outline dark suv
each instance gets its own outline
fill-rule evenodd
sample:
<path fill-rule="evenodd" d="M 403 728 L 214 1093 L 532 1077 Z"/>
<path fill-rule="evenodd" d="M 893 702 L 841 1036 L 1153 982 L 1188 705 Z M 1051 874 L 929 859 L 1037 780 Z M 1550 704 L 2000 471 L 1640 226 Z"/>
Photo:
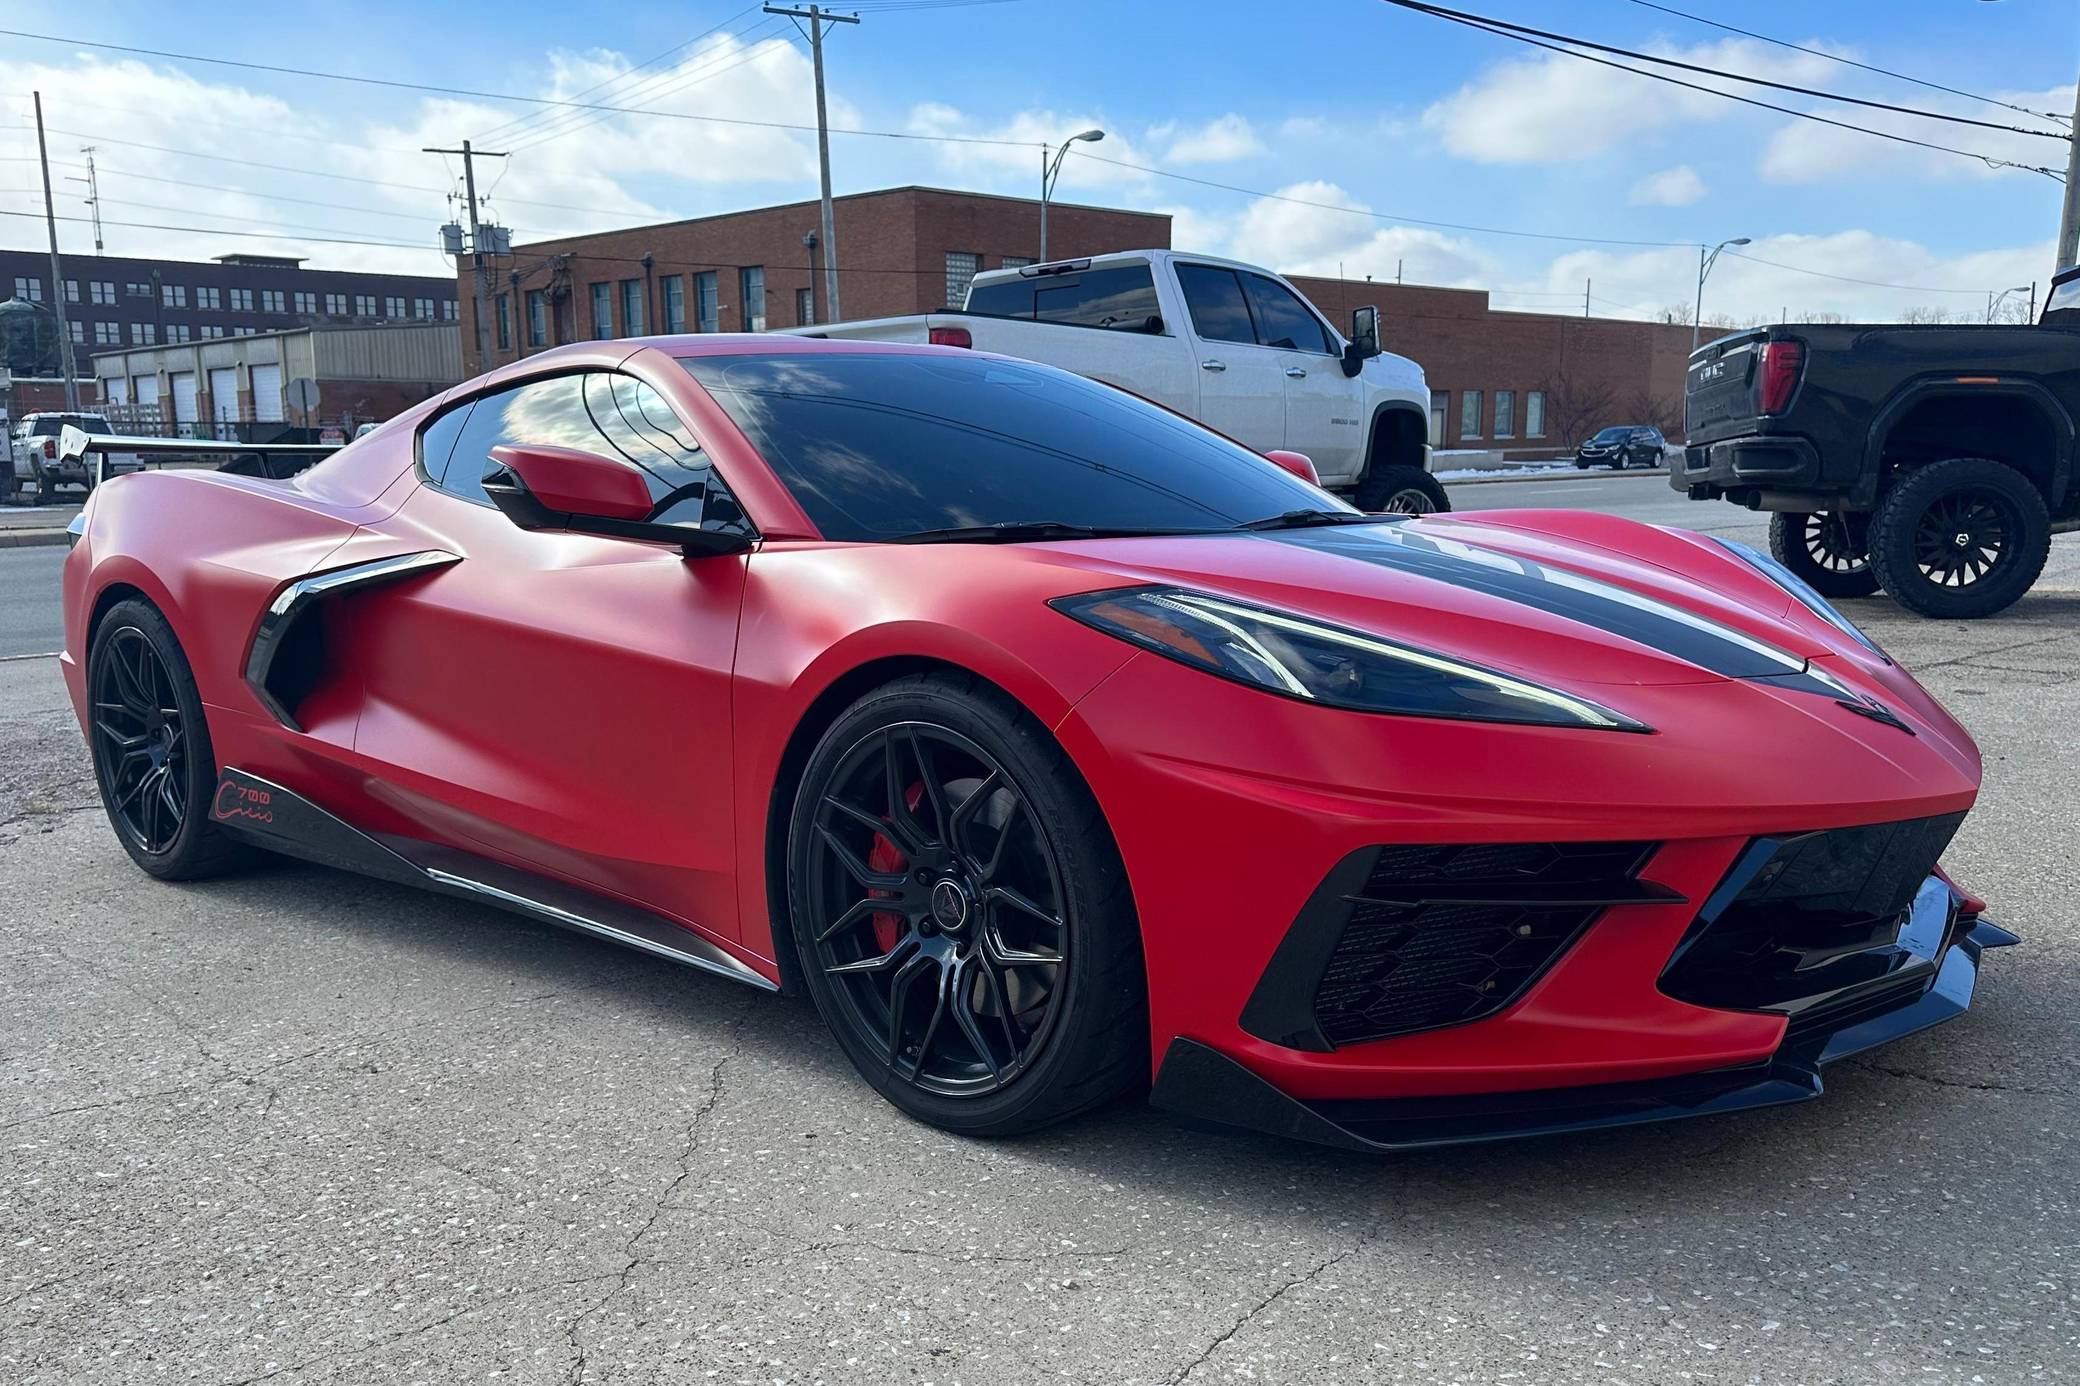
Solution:
<path fill-rule="evenodd" d="M 1637 465 L 1650 468 L 1663 463 L 1665 439 L 1655 427 L 1619 425 L 1602 429 L 1578 447 L 1574 459 L 1576 468 L 1585 470 L 1593 466 L 1609 466 L 1620 471 Z"/>
<path fill-rule="evenodd" d="M 1723 498 L 1770 514 L 1774 556 L 1825 595 L 1868 596 L 1881 587 L 1903 606 L 1929 617 L 1966 618 L 1995 614 L 2021 597 L 2041 574 L 2052 534 L 2080 528 L 2080 480 L 2075 473 L 2076 417 L 2080 417 L 2080 266 L 2058 274 L 2037 325 L 1779 325 L 1718 339 L 1692 354 L 1686 388 L 1688 448 L 1670 483 L 1693 499 Z"/>

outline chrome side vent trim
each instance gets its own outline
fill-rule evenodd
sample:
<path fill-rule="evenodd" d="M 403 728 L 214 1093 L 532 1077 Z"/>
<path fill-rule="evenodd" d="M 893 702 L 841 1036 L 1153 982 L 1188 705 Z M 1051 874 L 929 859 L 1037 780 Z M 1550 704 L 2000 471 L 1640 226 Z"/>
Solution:
<path fill-rule="evenodd" d="M 284 587 L 264 611 L 248 652 L 244 677 L 253 694 L 277 721 L 294 731 L 305 730 L 295 717 L 295 705 L 315 684 L 317 676 L 315 630 L 306 619 L 323 600 L 354 590 L 396 581 L 460 562 L 462 556 L 436 549 L 366 562 L 305 577 Z"/>

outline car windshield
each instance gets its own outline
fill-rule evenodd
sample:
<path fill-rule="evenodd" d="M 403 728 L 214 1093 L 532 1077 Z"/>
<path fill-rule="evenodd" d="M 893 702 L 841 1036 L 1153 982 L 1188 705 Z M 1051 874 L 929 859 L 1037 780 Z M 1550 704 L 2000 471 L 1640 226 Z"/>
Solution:
<path fill-rule="evenodd" d="M 1613 426 L 1604 429 L 1595 434 L 1591 441 L 1600 442 L 1613 442 L 1625 439 L 1633 431 L 1627 426 Z"/>
<path fill-rule="evenodd" d="M 1107 531 L 1208 531 L 1306 510 L 1340 509 L 1337 502 L 1238 444 L 1132 395 L 1050 367 L 974 354 L 832 353 L 691 357 L 681 363 L 709 391 L 780 476 L 827 539 L 871 542 L 943 530 L 1050 523 Z"/>

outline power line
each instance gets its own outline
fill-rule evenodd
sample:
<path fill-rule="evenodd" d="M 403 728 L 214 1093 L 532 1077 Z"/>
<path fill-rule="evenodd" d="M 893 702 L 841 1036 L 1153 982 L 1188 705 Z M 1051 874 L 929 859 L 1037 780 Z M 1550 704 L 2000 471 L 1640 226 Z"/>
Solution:
<path fill-rule="evenodd" d="M 1822 278 L 1865 286 L 1915 292 L 1979 295 L 1987 291 L 1983 289 L 1942 288 L 1875 281 L 1793 266 L 1727 249 L 1723 253 L 1730 257 Z"/>
<path fill-rule="evenodd" d="M 2070 123 L 2071 117 L 2057 112 L 2040 111 L 2024 106 L 1937 83 L 1818 49 L 1793 43 L 1647 0 L 1628 0 L 1633 4 L 1794 51 L 1823 58 L 1841 64 L 1929 89 L 2061 123 Z"/>
<path fill-rule="evenodd" d="M 298 234 L 292 236 L 263 232 L 251 232 L 178 225 L 108 220 L 103 225 L 136 229 L 143 229 L 279 241 L 290 240 L 317 243 L 417 250 L 431 250 L 435 248 L 425 243 L 355 239 Z M 0 216 L 42 219 L 41 214 L 0 209 Z M 75 216 L 57 216 L 56 221 L 71 223 L 87 223 L 89 219 Z"/>
<path fill-rule="evenodd" d="M 1418 0 L 1382 0 L 1389 4 L 1586 61 L 1744 104 L 1912 146 L 1974 159 L 1994 168 L 2010 168 L 2033 172 L 2061 181 L 2062 176 L 2051 169 L 1998 158 L 1843 121 L 1733 93 L 1661 73 L 1648 71 L 1536 38 L 1495 21 L 1422 3 Z M 1562 42 L 1579 43 L 1584 41 L 1558 36 Z"/>
<path fill-rule="evenodd" d="M 783 26 L 777 21 L 770 20 L 731 36 L 746 46 L 743 53 L 719 55 L 689 71 L 659 74 L 623 94 L 625 99 L 636 99 L 638 91 L 645 102 L 653 102 L 723 75 L 778 50 L 767 46 Z M 523 132 L 528 138 L 514 146 L 517 153 L 609 120 L 612 112 L 551 112 L 534 127 Z"/>

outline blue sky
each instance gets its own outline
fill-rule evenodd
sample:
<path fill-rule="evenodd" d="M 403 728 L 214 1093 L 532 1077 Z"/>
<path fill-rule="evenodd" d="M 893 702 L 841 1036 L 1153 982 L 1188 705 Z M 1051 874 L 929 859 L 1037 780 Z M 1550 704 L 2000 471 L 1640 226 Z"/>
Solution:
<path fill-rule="evenodd" d="M 1096 124 L 1110 136 L 1088 152 L 1246 190 L 1238 193 L 1076 157 L 1066 166 L 1062 197 L 1173 213 L 1178 245 L 1245 256 L 1287 271 L 1345 272 L 1491 288 L 1502 307 L 1578 309 L 1586 277 L 1599 313 L 1646 315 L 1689 298 L 1696 250 L 1679 245 L 1597 245 L 1422 225 L 1419 220 L 1625 241 L 1691 243 L 1747 234 L 1753 259 L 1720 263 L 1707 313 L 1983 311 L 1985 291 L 2048 277 L 2060 189 L 2055 182 L 1699 96 L 1366 0 L 1206 0 L 1198 5 L 1049 0 L 921 6 L 866 0 L 867 22 L 838 29 L 828 48 L 834 126 L 1018 142 L 1021 147 L 838 135 L 832 145 L 839 191 L 915 182 L 1032 195 L 1041 141 Z M 74 165 L 80 143 L 97 142 L 106 218 L 212 231 L 109 227 L 112 252 L 208 255 L 234 248 L 294 250 L 320 262 L 440 271 L 430 240 L 453 169 L 417 147 L 474 136 L 518 154 L 487 178 L 498 214 L 524 237 L 694 215 L 814 195 L 814 139 L 795 132 L 646 117 L 579 117 L 467 97 L 398 91 L 7 38 L 11 92 L 44 89 L 54 157 Z M 783 123 L 812 122 L 807 56 L 784 23 L 726 0 L 577 7 L 559 4 L 294 6 L 110 4 L 85 7 L 17 0 L 7 28 L 477 90 L 569 96 L 606 82 L 592 99 Z M 2071 110 L 2080 13 L 2068 0 L 1911 0 L 1820 6 L 1765 0 L 1670 0 L 1674 8 L 2039 110 Z M 2051 123 L 1733 36 L 1627 0 L 1464 0 L 1499 17 L 1876 99 L 2042 128 Z M 2006 158 L 2063 165 L 2063 143 L 1790 99 L 1786 103 Z M 0 210 L 35 211 L 33 135 L 5 127 L 0 138 Z M 33 220 L 0 216 L 7 245 L 41 244 Z M 23 124 L 27 101 L 8 96 L 0 126 Z M 714 28 L 655 68 L 628 70 Z M 226 157 L 309 170 L 293 174 L 223 162 Z M 66 226 L 67 248 L 88 248 L 84 227 Z M 1880 289 L 1797 270 L 1910 286 Z"/>

